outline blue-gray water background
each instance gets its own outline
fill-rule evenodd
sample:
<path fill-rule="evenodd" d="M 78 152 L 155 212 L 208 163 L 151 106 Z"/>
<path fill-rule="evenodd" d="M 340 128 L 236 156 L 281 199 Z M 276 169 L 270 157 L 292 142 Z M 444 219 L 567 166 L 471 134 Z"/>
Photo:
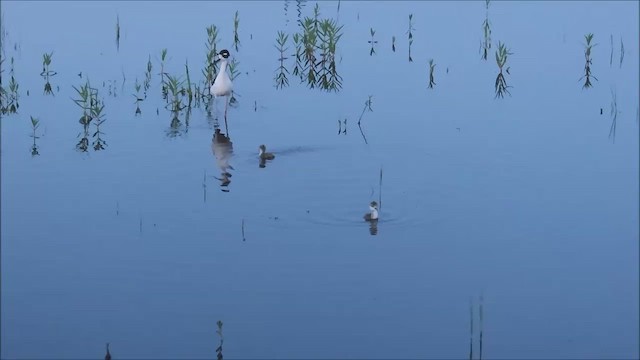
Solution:
<path fill-rule="evenodd" d="M 230 358 L 469 358 L 470 301 L 474 312 L 474 358 L 478 356 L 479 296 L 483 296 L 483 358 L 638 358 L 639 317 L 638 306 L 638 76 L 638 2 L 492 2 L 488 8 L 493 46 L 486 62 L 479 55 L 486 2 L 340 2 L 318 2 L 321 16 L 334 18 L 345 27 L 337 48 L 343 87 L 337 94 L 308 88 L 291 74 L 289 88 L 275 89 L 273 80 L 280 55 L 274 46 L 277 32 L 295 33 L 299 14 L 312 17 L 314 2 L 278 1 L 250 2 L 66 2 L 2 1 L 3 85 L 8 83 L 11 56 L 20 88 L 19 114 L 1 116 L 2 358 L 87 358 L 104 356 L 104 344 L 110 341 L 112 355 L 122 358 L 213 358 L 219 341 L 215 321 L 224 321 L 224 356 Z M 193 109 L 187 134 L 173 138 L 166 135 L 171 119 L 160 93 L 160 51 L 168 49 L 165 72 L 182 75 L 187 60 L 193 81 L 202 81 L 207 25 L 219 26 L 219 48 L 230 49 L 241 73 L 234 82 L 239 105 L 229 110 L 228 125 L 233 148 L 230 192 L 220 192 L 219 169 L 211 147 L 213 129 L 203 109 Z M 80 110 L 71 99 L 88 77 L 105 101 L 105 151 L 77 152 Z M 510 47 L 508 84 L 512 96 L 494 100 L 497 41 Z M 381 219 L 375 237 L 362 219 L 369 201 L 379 199 L 379 170 L 383 169 Z M 139 105 L 143 114 L 135 117 L 134 80 L 142 83 L 149 55 L 154 66 L 149 97 Z M 583 90 L 584 34 L 594 33 L 593 63 L 594 87 Z M 52 52 L 54 96 L 42 94 L 42 54 Z M 263 169 L 258 166 L 257 148 L 263 142 L 277 157 Z M 31 115 L 39 119 L 39 156 L 31 156 Z M 408 16 L 413 13 L 413 62 L 408 62 Z M 373 111 L 363 114 L 364 142 L 356 123 L 370 94 Z M 610 136 L 612 91 L 618 108 L 615 138 Z M 239 52 L 233 48 L 233 17 L 239 11 Z M 427 89 L 430 58 L 436 63 L 434 89 Z M 370 28 L 375 29 L 376 53 L 370 57 Z M 347 134 L 338 134 L 338 120 L 347 118 Z M 119 51 L 115 42 L 117 17 L 121 34 Z M 626 51 L 619 65 L 621 38 Z"/>

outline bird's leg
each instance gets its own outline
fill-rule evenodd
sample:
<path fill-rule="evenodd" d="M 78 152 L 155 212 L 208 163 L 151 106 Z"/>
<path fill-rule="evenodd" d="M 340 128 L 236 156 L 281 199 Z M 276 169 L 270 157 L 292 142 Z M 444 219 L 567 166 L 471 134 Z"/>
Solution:
<path fill-rule="evenodd" d="M 225 111 L 224 115 L 225 123 L 225 128 L 228 136 L 229 131 L 228 133 L 227 115 L 227 111 L 229 100 L 229 96 L 226 97 L 225 106 Z"/>

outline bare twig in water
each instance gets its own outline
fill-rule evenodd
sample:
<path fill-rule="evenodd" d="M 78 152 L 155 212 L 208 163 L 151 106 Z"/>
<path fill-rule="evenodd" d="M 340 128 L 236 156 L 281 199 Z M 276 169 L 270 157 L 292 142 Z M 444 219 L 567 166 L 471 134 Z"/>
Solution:
<path fill-rule="evenodd" d="M 368 143 L 361 126 L 361 121 L 365 112 L 368 110 L 368 111 L 372 112 L 372 95 L 369 95 L 369 99 L 365 102 L 364 107 L 358 121 L 358 126 L 360 130 L 362 136 L 365 142 L 365 144 L 369 144 Z"/>
<path fill-rule="evenodd" d="M 379 203 L 378 201 L 379 210 L 381 210 L 381 203 L 382 205 L 381 196 L 382 180 L 383 174 L 383 170 L 382 165 L 380 169 L 379 186 Z"/>
<path fill-rule="evenodd" d="M 484 315 L 483 308 L 483 295 L 480 296 L 479 315 L 479 321 L 480 319 L 479 328 L 480 326 L 479 333 L 479 360 L 482 360 L 483 340 L 483 319 Z"/>
<path fill-rule="evenodd" d="M 473 300 L 474 299 L 470 298 L 470 347 L 469 360 L 472 360 L 473 358 Z"/>

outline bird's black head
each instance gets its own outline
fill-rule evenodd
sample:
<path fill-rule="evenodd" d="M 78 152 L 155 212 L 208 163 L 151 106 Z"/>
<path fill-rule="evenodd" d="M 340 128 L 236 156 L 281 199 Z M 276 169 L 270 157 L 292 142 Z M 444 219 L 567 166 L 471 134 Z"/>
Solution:
<path fill-rule="evenodd" d="M 220 51 L 219 54 L 220 55 L 224 58 L 227 59 L 230 55 L 229 51 L 225 49 L 224 49 Z"/>

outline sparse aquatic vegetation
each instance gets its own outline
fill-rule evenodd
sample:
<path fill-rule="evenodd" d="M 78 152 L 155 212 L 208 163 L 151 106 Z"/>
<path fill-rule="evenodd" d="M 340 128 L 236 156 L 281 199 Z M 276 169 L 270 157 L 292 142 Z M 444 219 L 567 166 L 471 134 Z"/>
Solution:
<path fill-rule="evenodd" d="M 19 85 L 15 79 L 14 64 L 14 58 L 11 56 L 10 61 L 11 66 L 9 72 L 10 78 L 7 90 L 2 86 L 0 86 L 0 101 L 0 111 L 2 114 L 13 113 L 17 113 L 19 106 Z M 4 60 L 2 58 L 2 63 Z"/>
<path fill-rule="evenodd" d="M 239 15 L 238 11 L 235 12 L 234 21 L 234 47 L 236 51 L 237 53 L 239 48 L 240 42 L 238 33 L 239 21 Z"/>
<path fill-rule="evenodd" d="M 165 107 L 170 110 L 173 116 L 171 124 L 171 128 L 178 128 L 181 123 L 179 119 L 179 115 L 182 110 L 186 108 L 186 105 L 183 105 L 183 81 L 179 77 L 167 74 L 166 79 L 163 83 L 169 94 L 170 95 L 168 104 Z"/>
<path fill-rule="evenodd" d="M 344 121 L 340 121 L 342 120 L 338 119 L 339 130 L 338 131 L 338 135 L 343 134 L 343 135 L 347 135 L 347 120 L 345 117 Z M 342 126 L 344 122 L 344 130 Z"/>
<path fill-rule="evenodd" d="M 160 71 L 159 75 L 161 76 L 161 81 L 164 82 L 165 73 L 164 71 L 164 67 L 168 50 L 165 48 L 161 50 L 161 56 L 160 61 L 161 59 L 160 67 Z"/>
<path fill-rule="evenodd" d="M 213 24 L 206 28 L 207 35 L 206 50 L 207 48 L 205 68 L 203 70 L 203 74 L 205 78 L 205 82 L 204 90 L 208 90 L 213 83 L 218 70 L 216 65 L 217 47 L 218 28 Z"/>
<path fill-rule="evenodd" d="M 436 64 L 435 64 L 433 59 L 430 59 L 429 62 L 429 81 L 428 88 L 433 88 L 436 84 L 434 80 L 434 72 Z"/>
<path fill-rule="evenodd" d="M 37 136 L 36 132 L 39 126 L 39 120 L 31 115 L 30 120 L 31 118 L 32 134 L 30 135 L 33 139 L 33 143 L 31 149 L 31 155 L 34 156 L 39 155 L 39 149 L 36 141 L 39 137 Z"/>
<path fill-rule="evenodd" d="M 292 73 L 296 76 L 300 76 L 301 82 L 306 82 L 309 88 L 318 88 L 328 91 L 339 91 L 342 86 L 342 79 L 337 70 L 336 58 L 337 46 L 342 34 L 342 26 L 332 19 L 321 19 L 318 3 L 315 5 L 313 17 L 306 17 L 298 22 L 302 32 L 296 33 L 292 36 L 294 46 L 296 50 L 294 67 Z"/>
<path fill-rule="evenodd" d="M 49 94 L 53 95 L 52 87 L 50 83 L 50 77 L 56 75 L 57 73 L 49 68 L 51 64 L 53 52 L 49 53 L 43 53 L 43 69 L 40 75 L 44 78 L 45 82 L 44 89 L 44 94 Z"/>
<path fill-rule="evenodd" d="M 507 88 L 512 87 L 507 84 L 505 77 L 503 73 L 503 69 L 505 66 L 509 55 L 513 55 L 506 46 L 506 45 L 500 42 L 499 41 L 498 48 L 496 51 L 496 61 L 499 68 L 499 73 L 496 78 L 495 85 L 496 98 L 503 98 L 505 93 L 511 95 Z M 506 73 L 509 74 L 509 68 L 506 68 Z"/>
<path fill-rule="evenodd" d="M 407 32 L 408 36 L 408 41 L 409 45 L 408 48 L 408 52 L 409 62 L 413 62 L 412 56 L 411 53 L 411 47 L 413 43 L 413 31 L 415 31 L 415 29 L 413 26 L 413 14 L 409 14 L 409 24 Z"/>
<path fill-rule="evenodd" d="M 585 35 L 585 42 L 584 46 L 585 48 L 584 52 L 585 58 L 585 63 L 584 70 L 585 74 L 579 80 L 586 79 L 582 89 L 592 87 L 593 85 L 591 81 L 591 78 L 598 80 L 591 72 L 591 67 L 592 63 L 591 52 L 592 48 L 598 44 L 592 44 L 593 39 L 594 35 L 591 33 Z"/>
<path fill-rule="evenodd" d="M 490 0 L 486 0 L 485 4 L 486 10 L 485 19 L 482 25 L 483 31 L 483 40 L 481 43 L 482 60 L 487 60 L 491 47 L 491 27 L 489 19 L 489 10 Z"/>
<path fill-rule="evenodd" d="M 370 34 L 371 38 L 368 42 L 371 46 L 370 52 L 370 56 L 373 56 L 371 55 L 375 54 L 375 48 L 374 46 L 377 42 L 374 37 L 375 37 L 375 30 L 372 28 L 370 28 Z"/>
<path fill-rule="evenodd" d="M 151 60 L 150 56 L 149 54 L 146 70 L 144 84 L 144 97 L 146 100 L 147 96 L 147 91 L 149 90 L 151 81 L 152 71 L 153 66 Z"/>
<path fill-rule="evenodd" d="M 134 84 L 135 94 L 132 94 L 133 97 L 134 95 L 136 108 L 135 115 L 141 115 L 141 111 L 139 103 L 143 101 L 145 99 L 143 98 L 142 98 L 140 93 L 141 89 L 141 85 L 139 83 L 137 77 Z"/>
<path fill-rule="evenodd" d="M 100 136 L 104 134 L 99 127 L 105 122 L 104 105 L 104 101 L 100 100 L 98 96 L 98 89 L 91 87 L 89 80 L 79 88 L 72 86 L 80 98 L 72 100 L 82 109 L 82 115 L 79 121 L 83 127 L 83 131 L 78 136 L 81 138 L 76 147 L 80 152 L 87 152 L 89 145 L 89 139 L 90 135 L 89 128 L 92 121 L 96 127 L 96 131 L 91 136 L 95 139 L 92 144 L 95 151 L 103 150 L 106 145 L 106 141 Z"/>
<path fill-rule="evenodd" d="M 275 77 L 275 88 L 279 89 L 289 85 L 289 82 L 287 76 L 289 72 L 285 67 L 284 62 L 287 58 L 284 53 L 289 49 L 285 47 L 288 40 L 288 35 L 281 31 L 278 31 L 276 42 L 276 48 L 278 49 L 279 55 L 278 62 L 279 60 L 279 66 L 276 70 L 277 75 Z"/>

